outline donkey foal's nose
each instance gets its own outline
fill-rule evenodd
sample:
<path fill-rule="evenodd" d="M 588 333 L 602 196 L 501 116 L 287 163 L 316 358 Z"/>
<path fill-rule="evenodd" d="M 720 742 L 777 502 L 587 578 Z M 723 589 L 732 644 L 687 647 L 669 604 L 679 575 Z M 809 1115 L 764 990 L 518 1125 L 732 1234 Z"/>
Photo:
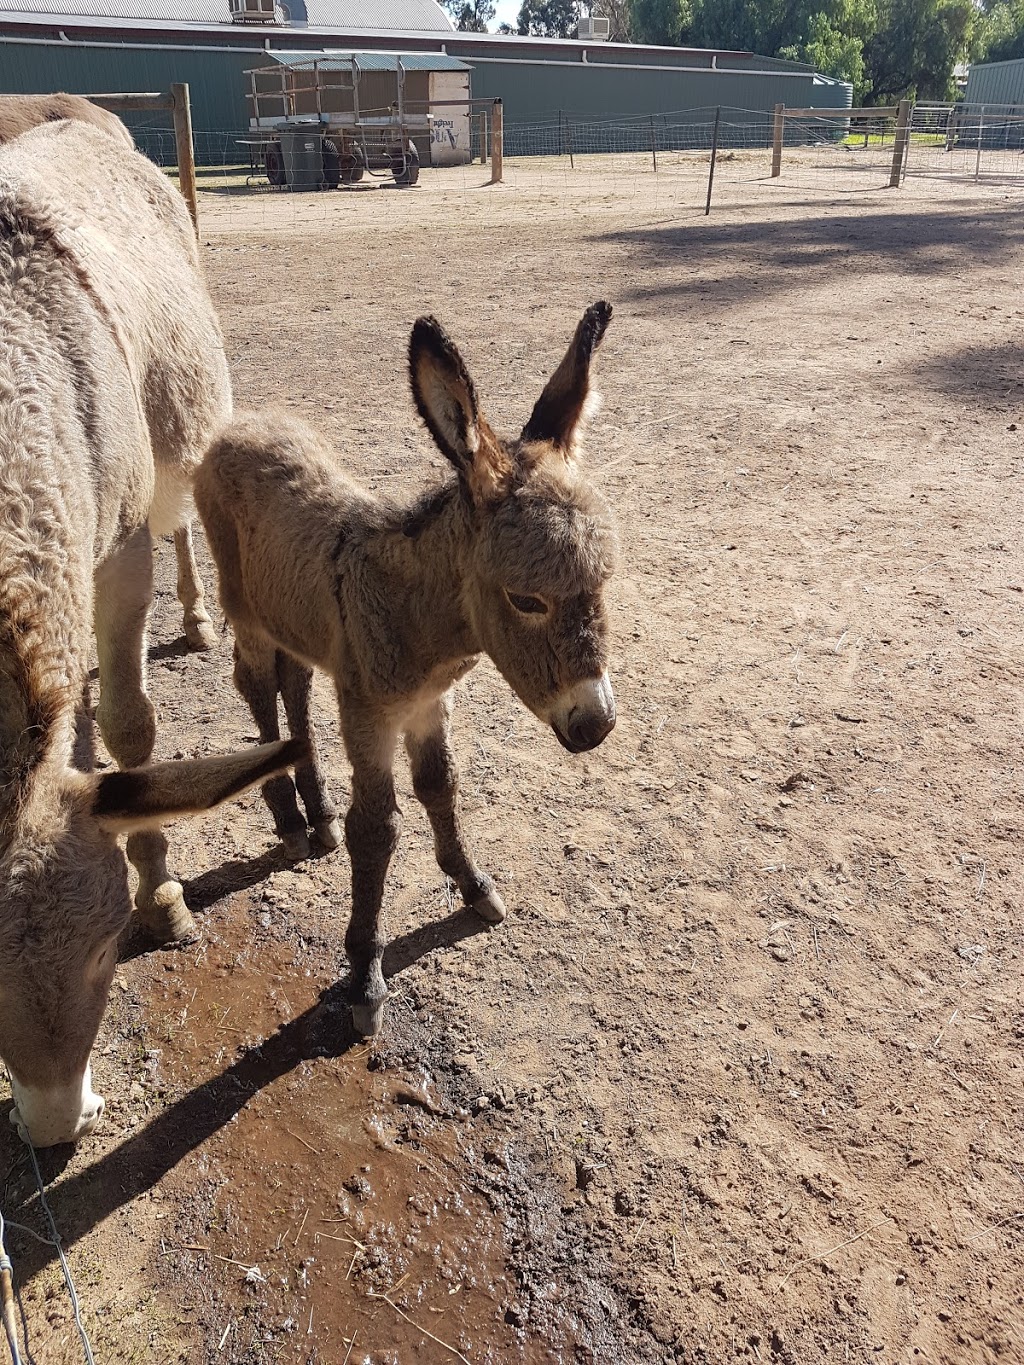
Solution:
<path fill-rule="evenodd" d="M 566 748 L 573 752 L 583 752 L 597 747 L 614 727 L 616 718 L 615 698 L 608 678 L 605 674 L 598 679 L 589 679 L 575 686 L 567 698 L 570 704 L 561 725 L 556 711 L 551 720 L 557 735 Z"/>

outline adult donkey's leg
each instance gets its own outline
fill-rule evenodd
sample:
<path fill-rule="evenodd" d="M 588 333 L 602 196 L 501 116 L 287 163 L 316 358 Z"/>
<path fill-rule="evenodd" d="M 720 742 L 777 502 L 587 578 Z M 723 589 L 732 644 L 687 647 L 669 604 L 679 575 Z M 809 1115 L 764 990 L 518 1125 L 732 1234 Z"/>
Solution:
<path fill-rule="evenodd" d="M 280 739 L 278 709 L 278 681 L 275 646 L 265 636 L 235 625 L 234 678 L 237 689 L 248 705 L 258 728 L 261 744 Z M 265 783 L 260 789 L 273 817 L 275 828 L 283 843 L 286 856 L 295 861 L 307 858 L 310 852 L 305 820 L 298 808 L 294 783 L 289 775 L 282 774 Z"/>
<path fill-rule="evenodd" d="M 380 964 L 384 946 L 381 921 L 381 907 L 386 873 L 399 838 L 402 817 L 396 803 L 392 767 L 397 734 L 389 723 L 342 703 L 342 732 L 352 768 L 352 798 L 345 822 L 346 842 L 352 865 L 352 913 L 344 942 L 351 967 L 350 997 L 354 1026 L 365 1037 L 380 1032 L 386 988 Z"/>
<path fill-rule="evenodd" d="M 187 523 L 174 532 L 174 542 L 177 565 L 177 594 L 184 611 L 183 627 L 188 647 L 196 651 L 205 651 L 215 648 L 216 637 L 213 625 L 205 606 L 204 591 L 195 560 L 191 523 Z"/>
<path fill-rule="evenodd" d="M 449 740 L 451 707 L 450 696 L 446 694 L 420 723 L 406 734 L 406 746 L 410 757 L 415 794 L 427 811 L 434 835 L 436 857 L 441 870 L 457 884 L 465 903 L 489 923 L 499 923 L 506 917 L 505 907 L 491 877 L 479 869 L 466 846 L 457 807 L 458 771 Z"/>
<path fill-rule="evenodd" d="M 331 798 L 323 772 L 318 742 L 310 713 L 313 678 L 313 671 L 283 650 L 277 650 L 277 675 L 291 738 L 306 740 L 310 756 L 309 762 L 295 766 L 295 783 L 309 819 L 322 846 L 330 851 L 338 848 L 342 841 L 342 832 L 335 804 Z"/>
<path fill-rule="evenodd" d="M 155 712 L 145 692 L 145 630 L 152 589 L 152 540 L 147 526 L 142 528 L 97 571 L 94 613 L 100 676 L 100 700 L 95 714 L 107 748 L 120 767 L 138 767 L 150 759 L 155 737 Z M 127 841 L 127 854 L 140 876 L 136 904 L 140 920 L 159 943 L 186 940 L 195 934 L 195 923 L 184 902 L 181 885 L 169 875 L 166 864 L 167 840 L 160 830 L 132 834 Z"/>

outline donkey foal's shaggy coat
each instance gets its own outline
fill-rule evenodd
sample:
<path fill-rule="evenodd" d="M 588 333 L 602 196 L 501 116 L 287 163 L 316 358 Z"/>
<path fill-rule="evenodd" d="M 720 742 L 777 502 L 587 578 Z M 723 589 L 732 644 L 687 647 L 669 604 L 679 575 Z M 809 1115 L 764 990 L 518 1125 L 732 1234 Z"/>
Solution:
<path fill-rule="evenodd" d="M 352 865 L 352 914 L 346 937 L 355 1025 L 366 1035 L 378 1032 L 384 1000 L 380 911 L 385 876 L 401 828 L 392 771 L 398 737 L 404 735 L 416 794 L 429 813 L 439 865 L 457 884 L 467 904 L 492 923 L 506 914 L 491 878 L 478 868 L 466 846 L 456 807 L 457 770 L 449 741 L 452 684 L 486 651 L 523 702 L 575 753 L 597 746 L 615 725 L 614 701 L 606 670 L 606 626 L 602 595 L 613 566 L 615 539 L 608 510 L 580 469 L 577 441 L 588 400 L 590 364 L 612 314 L 608 304 L 591 306 L 518 440 L 502 441 L 481 414 L 473 384 L 455 346 L 432 318 L 417 321 L 410 340 L 410 377 L 417 408 L 458 477 L 405 509 L 388 505 L 357 486 L 341 469 L 338 458 L 308 427 L 281 413 L 238 420 L 215 442 L 196 478 L 195 497 L 219 572 L 221 603 L 235 630 L 235 681 L 266 741 L 278 738 L 278 692 L 293 736 L 311 743 L 311 761 L 262 789 L 285 847 L 296 858 L 308 854 L 307 818 L 325 847 L 337 847 L 342 833 L 316 754 L 309 718 L 312 667 L 322 668 L 336 684 L 342 734 L 353 771 L 345 834 Z"/>

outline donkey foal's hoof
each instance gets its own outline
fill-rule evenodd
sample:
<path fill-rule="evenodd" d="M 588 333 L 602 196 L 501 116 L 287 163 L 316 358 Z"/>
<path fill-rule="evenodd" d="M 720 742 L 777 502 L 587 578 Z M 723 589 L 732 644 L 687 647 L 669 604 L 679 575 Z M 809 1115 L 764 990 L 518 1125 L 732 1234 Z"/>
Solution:
<path fill-rule="evenodd" d="M 363 1037 L 372 1037 L 377 1035 L 381 1029 L 383 1020 L 384 1002 L 373 1005 L 352 1005 L 353 1024 L 357 1032 Z"/>
<path fill-rule="evenodd" d="M 343 837 L 341 822 L 335 818 L 328 822 L 324 822 L 314 826 L 314 832 L 320 844 L 325 850 L 332 851 L 340 847 Z"/>
<path fill-rule="evenodd" d="M 194 652 L 206 652 L 215 649 L 217 644 L 217 637 L 212 623 L 209 619 L 186 623 L 184 629 L 186 641 L 189 649 Z"/>
<path fill-rule="evenodd" d="M 494 888 L 484 892 L 473 901 L 472 908 L 480 917 L 489 923 L 496 924 L 503 922 L 507 914 L 505 906 L 501 897 Z"/>
<path fill-rule="evenodd" d="M 182 887 L 177 882 L 167 882 L 156 889 L 146 905 L 137 907 L 138 918 L 151 938 L 159 945 L 179 944 L 183 945 L 195 940 L 199 932 L 196 923 L 183 898 Z"/>
<path fill-rule="evenodd" d="M 305 830 L 298 830 L 281 835 L 281 840 L 286 857 L 291 861 L 296 862 L 308 859 L 311 851 L 308 837 Z"/>

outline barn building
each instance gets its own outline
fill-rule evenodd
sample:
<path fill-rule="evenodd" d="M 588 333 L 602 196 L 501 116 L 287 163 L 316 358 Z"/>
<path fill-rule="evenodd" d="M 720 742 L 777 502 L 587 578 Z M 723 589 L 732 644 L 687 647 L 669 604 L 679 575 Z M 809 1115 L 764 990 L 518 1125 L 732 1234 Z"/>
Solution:
<path fill-rule="evenodd" d="M 212 162 L 228 156 L 249 126 L 248 76 L 252 68 L 322 53 L 363 54 L 365 67 L 396 54 L 438 102 L 465 88 L 478 99 L 502 98 L 509 154 L 556 150 L 532 132 L 564 118 L 585 125 L 635 122 L 638 145 L 644 142 L 639 123 L 652 115 L 700 123 L 718 106 L 725 120 L 750 123 L 780 102 L 792 107 L 842 108 L 851 105 L 851 86 L 820 75 L 806 65 L 738 51 L 643 46 L 586 39 L 554 40 L 456 32 L 436 0 L 23 0 L 32 8 L 18 9 L 19 0 L 7 0 L 13 6 L 0 15 L 0 90 L 25 93 L 64 90 L 76 93 L 163 90 L 175 81 L 189 82 L 198 159 Z"/>

